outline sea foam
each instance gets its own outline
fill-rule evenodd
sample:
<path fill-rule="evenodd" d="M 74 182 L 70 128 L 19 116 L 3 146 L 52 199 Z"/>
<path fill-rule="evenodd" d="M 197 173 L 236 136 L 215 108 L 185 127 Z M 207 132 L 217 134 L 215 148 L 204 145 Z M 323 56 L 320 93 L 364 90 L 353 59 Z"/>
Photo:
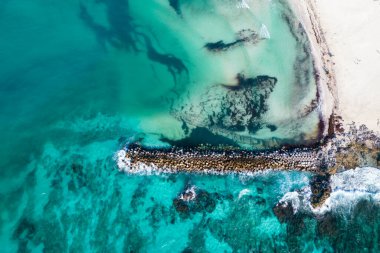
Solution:
<path fill-rule="evenodd" d="M 244 189 L 240 191 L 238 197 L 238 199 L 240 199 L 244 196 L 249 195 L 251 192 L 252 191 L 248 189 Z"/>
<path fill-rule="evenodd" d="M 348 212 L 361 200 L 365 199 L 373 201 L 376 203 L 380 204 L 380 170 L 375 168 L 367 167 L 363 167 L 338 173 L 331 176 L 331 194 L 321 206 L 316 208 L 312 207 L 310 200 L 311 196 L 311 190 L 309 185 L 297 191 L 288 192 L 280 199 L 279 204 L 284 206 L 290 204 L 292 205 L 294 213 L 297 213 L 298 211 L 311 212 L 317 215 L 322 215 L 328 212 Z"/>
<path fill-rule="evenodd" d="M 344 211 L 348 211 L 362 199 L 368 199 L 380 203 L 380 170 L 375 168 L 367 167 L 362 168 L 357 168 L 354 170 L 349 170 L 336 174 L 331 177 L 331 186 L 332 192 L 330 196 L 320 208 L 313 211 L 319 213 L 324 213 L 331 210 Z"/>

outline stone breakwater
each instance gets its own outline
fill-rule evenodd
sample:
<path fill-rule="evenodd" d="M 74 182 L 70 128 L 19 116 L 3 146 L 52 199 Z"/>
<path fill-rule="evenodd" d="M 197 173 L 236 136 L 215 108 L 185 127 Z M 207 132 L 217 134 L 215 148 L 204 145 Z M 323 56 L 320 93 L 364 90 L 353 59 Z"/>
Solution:
<path fill-rule="evenodd" d="M 339 171 L 365 166 L 380 167 L 380 137 L 364 126 L 356 127 L 353 123 L 347 132 L 337 132 L 316 147 L 304 148 L 283 148 L 278 150 L 264 151 L 250 151 L 227 147 L 202 146 L 190 148 L 173 147 L 169 149 L 155 149 L 145 148 L 136 144 L 130 145 L 116 153 L 119 170 L 129 173 L 140 173 L 148 170 L 152 171 L 168 173 L 187 172 L 210 173 L 220 174 L 231 173 L 245 173 L 262 171 L 267 170 L 290 170 L 307 171 L 322 174 L 334 174 Z"/>
<path fill-rule="evenodd" d="M 119 159 L 118 163 L 119 169 L 129 173 L 139 173 L 148 168 L 162 172 L 168 172 L 172 173 L 181 172 L 193 172 L 222 174 L 229 173 L 245 173 L 262 171 L 270 169 L 275 170 L 289 170 L 310 171 L 317 172 L 321 166 L 318 157 L 318 150 L 309 148 L 284 149 L 273 151 L 258 152 L 241 150 L 225 150 L 193 148 L 194 149 L 186 149 L 174 147 L 170 149 L 156 149 L 158 150 L 145 149 L 139 146 L 135 146 L 118 152 Z"/>
<path fill-rule="evenodd" d="M 134 144 L 128 146 L 117 153 L 117 163 L 119 170 L 127 173 L 138 174 L 163 173 L 176 173 L 180 172 L 220 174 L 235 173 L 249 174 L 268 170 L 288 170 L 307 171 L 314 174 L 313 178 L 310 183 L 311 191 L 311 203 L 312 207 L 319 207 L 331 194 L 330 181 L 330 176 L 342 171 L 366 166 L 380 168 L 380 137 L 364 126 L 357 127 L 353 123 L 347 131 L 336 131 L 328 138 L 315 147 L 303 148 L 283 148 L 278 150 L 264 151 L 250 151 L 227 147 L 216 147 L 204 146 L 189 148 L 174 147 L 170 149 L 150 149 Z"/>

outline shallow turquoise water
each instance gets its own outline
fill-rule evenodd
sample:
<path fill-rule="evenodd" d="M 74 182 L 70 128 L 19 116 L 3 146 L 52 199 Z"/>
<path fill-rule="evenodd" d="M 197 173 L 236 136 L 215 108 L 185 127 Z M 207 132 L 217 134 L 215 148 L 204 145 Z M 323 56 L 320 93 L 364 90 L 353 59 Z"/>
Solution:
<path fill-rule="evenodd" d="M 62 3 L 37 1 L 2 1 L 1 6 L 0 28 L 8 35 L 0 42 L 1 70 L 1 127 L 11 132 L 3 137 L 6 145 L 1 146 L 2 163 L 11 157 L 14 149 L 18 149 L 20 153 L 26 155 L 35 148 L 22 144 L 28 139 L 38 148 L 52 132 L 65 131 L 62 125 L 92 118 L 99 114 L 121 120 L 121 127 L 136 133 L 145 145 L 166 146 L 160 139 L 165 138 L 176 140 L 187 137 L 195 127 L 205 127 L 214 133 L 230 138 L 246 148 L 268 148 L 282 143 L 303 142 L 316 137 L 318 114 L 316 109 L 306 116 L 302 112 L 315 98 L 316 92 L 310 56 L 301 49 L 308 46 L 301 34 L 299 38 L 293 36 L 289 27 L 283 19 L 284 14 L 290 15 L 280 2 L 255 1 L 251 9 L 237 9 L 235 1 L 190 1 L 181 2 L 181 15 L 177 14 L 166 1 L 129 1 L 124 0 L 96 1 L 81 1 L 73 0 Z M 245 42 L 222 52 L 210 52 L 204 47 L 206 43 L 212 43 L 222 40 L 226 43 L 251 36 L 258 35 L 256 42 Z M 234 86 L 238 84 L 236 79 L 237 75 L 245 76 L 247 88 L 236 94 L 220 85 Z M 276 82 L 268 86 L 254 78 L 261 75 L 275 78 Z M 264 23 L 270 32 L 270 39 L 262 39 L 259 34 Z M 248 92 L 246 97 L 241 98 L 243 92 Z M 238 105 L 231 108 L 230 101 Z M 183 130 L 184 123 L 190 131 Z M 64 135 L 55 133 L 58 138 Z"/>
<path fill-rule="evenodd" d="M 306 115 L 301 112 L 315 97 L 315 85 L 312 75 L 311 59 L 300 50 L 307 44 L 301 35 L 296 40 L 283 17 L 289 12 L 280 1 L 247 1 L 252 9 L 238 9 L 235 1 L 179 1 L 180 9 L 171 7 L 168 1 L 86 0 L 50 1 L 4 0 L 0 2 L 0 28 L 4 35 L 0 43 L 0 252 L 180 252 L 186 250 L 196 252 L 308 252 L 358 247 L 369 250 L 380 243 L 369 236 L 379 225 L 361 227 L 362 223 L 373 224 L 379 220 L 378 207 L 370 202 L 362 204 L 358 212 L 372 215 L 330 214 L 328 225 L 312 215 L 300 215 L 290 222 L 280 223 L 271 209 L 284 194 L 307 185 L 310 175 L 299 173 L 270 173 L 249 177 L 240 176 L 174 175 L 131 176 L 118 172 L 113 157 L 115 152 L 129 142 L 137 140 L 148 146 L 168 146 L 162 139 L 179 140 L 190 135 L 193 128 L 205 128 L 243 147 L 264 148 L 286 142 L 302 142 L 315 136 L 318 119 L 317 110 Z M 221 52 L 207 52 L 204 44 L 222 40 L 226 43 L 236 40 L 241 29 L 251 28 L 258 33 L 264 23 L 270 33 L 270 39 L 261 39 L 256 43 L 247 42 Z M 188 185 L 195 185 L 204 198 L 197 208 L 180 213 L 173 202 Z M 247 86 L 248 99 L 244 100 L 221 87 L 237 85 L 236 74 L 255 80 Z M 221 98 L 226 97 L 255 109 L 254 117 L 248 118 L 244 107 L 235 108 L 237 119 L 224 111 L 211 110 L 227 104 Z M 260 74 L 278 79 L 272 90 L 256 79 Z M 209 115 L 219 115 L 212 120 L 219 124 L 210 124 Z M 301 59 L 303 67 L 295 68 Z"/>

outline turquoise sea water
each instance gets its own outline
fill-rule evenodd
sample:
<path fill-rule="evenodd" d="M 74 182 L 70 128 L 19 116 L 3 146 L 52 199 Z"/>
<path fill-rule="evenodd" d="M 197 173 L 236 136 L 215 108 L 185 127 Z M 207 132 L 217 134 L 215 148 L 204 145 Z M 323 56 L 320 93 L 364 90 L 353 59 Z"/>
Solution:
<path fill-rule="evenodd" d="M 247 148 L 268 148 L 284 143 L 302 143 L 317 136 L 318 114 L 316 110 L 304 113 L 317 96 L 307 42 L 301 30 L 292 27 L 292 15 L 282 1 L 247 1 L 251 9 L 238 8 L 241 2 L 224 0 L 204 1 L 176 1 L 78 0 L 56 1 L 2 0 L 0 4 L 0 29 L 3 33 L 0 48 L 0 252 L 276 252 L 319 252 L 357 248 L 359 252 L 375 250 L 379 242 L 377 232 L 379 217 L 378 206 L 369 199 L 346 213 L 333 213 L 320 217 L 309 214 L 300 214 L 285 222 L 280 222 L 271 210 L 284 194 L 307 185 L 311 175 L 297 172 L 270 172 L 249 177 L 240 175 L 218 176 L 188 174 L 139 176 L 120 173 L 115 166 L 114 153 L 127 143 L 137 140 L 148 146 L 168 146 L 170 141 L 176 141 L 191 136 L 192 129 L 205 129 L 219 138 Z M 189 186 L 196 186 L 198 197 L 194 205 L 181 208 L 175 200 Z M 204 45 L 223 41 L 224 45 L 238 41 L 236 45 L 217 51 L 208 50 Z"/>

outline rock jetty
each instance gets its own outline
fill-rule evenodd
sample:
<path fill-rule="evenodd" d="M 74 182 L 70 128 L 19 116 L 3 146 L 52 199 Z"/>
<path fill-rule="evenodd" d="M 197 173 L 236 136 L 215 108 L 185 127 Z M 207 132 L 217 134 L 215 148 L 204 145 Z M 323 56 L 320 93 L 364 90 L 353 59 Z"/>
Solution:
<path fill-rule="evenodd" d="M 273 151 L 258 152 L 243 150 L 230 150 L 197 148 L 187 149 L 175 147 L 168 149 L 157 149 L 153 150 L 134 145 L 122 152 L 125 166 L 119 166 L 121 169 L 131 173 L 140 172 L 145 167 L 155 168 L 163 172 L 189 172 L 212 173 L 222 174 L 239 172 L 242 173 L 262 171 L 267 169 L 280 170 L 288 170 L 311 171 L 317 172 L 320 166 L 318 156 L 318 150 L 309 148 L 302 148 L 284 149 Z"/>

